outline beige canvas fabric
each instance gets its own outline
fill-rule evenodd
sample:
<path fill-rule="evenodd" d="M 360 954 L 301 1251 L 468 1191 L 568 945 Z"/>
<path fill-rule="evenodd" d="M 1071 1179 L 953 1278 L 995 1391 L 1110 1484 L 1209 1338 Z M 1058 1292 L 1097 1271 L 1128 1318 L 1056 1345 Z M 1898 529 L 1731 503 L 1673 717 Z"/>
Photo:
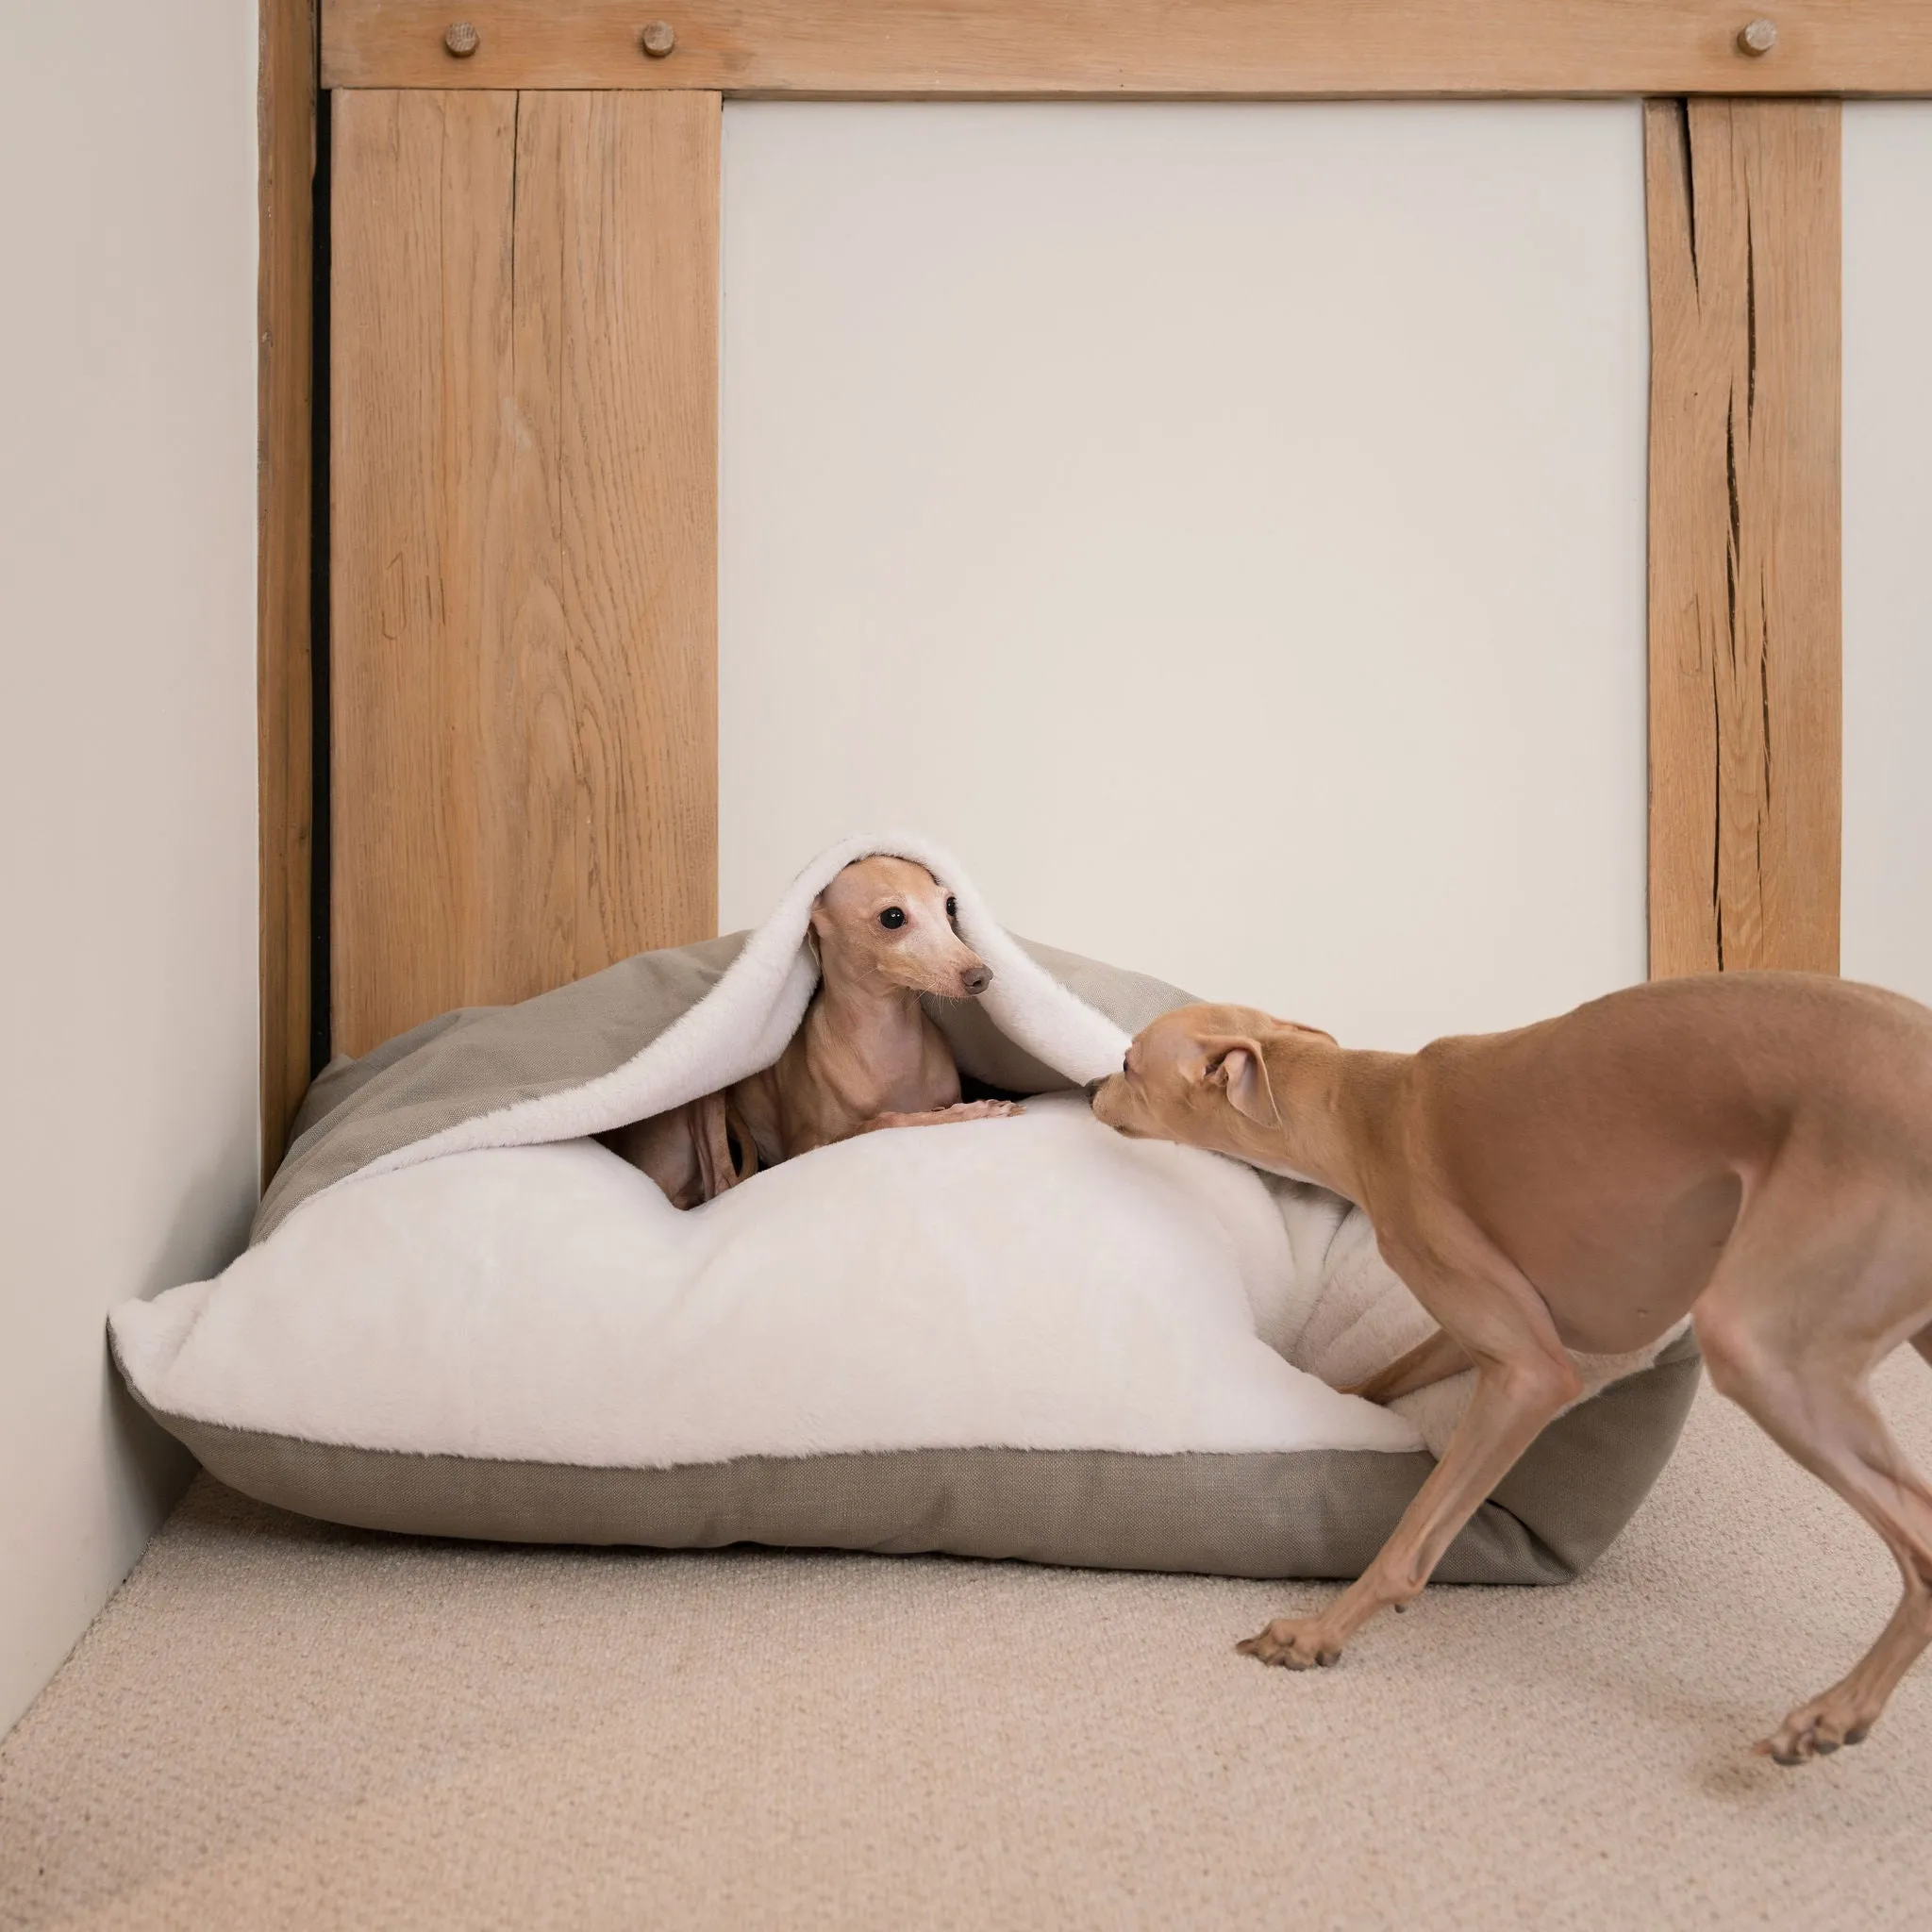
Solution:
<path fill-rule="evenodd" d="M 1292 1454 L 1138 1456 L 1109 1452 L 980 1448 L 775 1458 L 772 1457 L 647 1471 L 397 1454 L 239 1430 L 164 1414 L 157 1416 L 223 1481 L 244 1493 L 299 1512 L 362 1527 L 506 1541 L 711 1548 L 741 1542 L 905 1554 L 933 1552 L 1073 1566 L 1267 1577 L 1353 1578 L 1374 1555 L 1433 1464 L 1429 1456 L 1326 1450 Z M 1618 1383 L 1553 1424 L 1457 1540 L 1438 1574 L 1443 1581 L 1529 1584 L 1568 1581 L 1591 1563 L 1623 1527 L 1667 1461 L 1697 1386 L 1698 1361 L 1687 1338 L 1647 1370 Z"/>
<path fill-rule="evenodd" d="M 260 1242 L 305 1199 L 388 1154 L 477 1115 L 518 1101 L 563 1091 L 604 1074 L 634 1056 L 714 988 L 748 937 L 741 932 L 700 944 L 640 955 L 515 1007 L 458 1008 L 398 1037 L 358 1060 L 339 1059 L 314 1083 L 294 1124 L 296 1134 L 258 1210 L 249 1241 Z"/>

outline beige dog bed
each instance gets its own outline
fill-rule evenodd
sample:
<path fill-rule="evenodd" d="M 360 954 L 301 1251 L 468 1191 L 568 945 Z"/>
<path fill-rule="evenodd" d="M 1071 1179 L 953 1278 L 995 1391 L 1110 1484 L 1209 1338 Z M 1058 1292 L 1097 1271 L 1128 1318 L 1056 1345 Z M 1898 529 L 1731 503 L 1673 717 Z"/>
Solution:
<path fill-rule="evenodd" d="M 1265 1576 L 1351 1576 L 1374 1556 L 1453 1425 L 1462 1391 L 1450 1383 L 1383 1411 L 1328 1387 L 1396 1354 L 1429 1325 L 1347 1204 L 1197 1151 L 1120 1140 L 1064 1090 L 1116 1065 L 1129 1032 L 1186 996 L 1155 981 L 1011 940 L 951 860 L 914 839 L 852 841 L 823 856 L 758 933 L 639 958 L 517 1008 L 451 1014 L 320 1080 L 244 1256 L 222 1276 L 114 1311 L 114 1352 L 136 1395 L 224 1481 L 266 1502 L 365 1527 L 481 1538 L 687 1547 L 750 1541 Z M 870 1135 L 785 1163 L 687 1215 L 587 1136 L 720 1087 L 776 1057 L 810 997 L 813 968 L 801 943 L 812 895 L 851 858 L 881 849 L 920 860 L 958 897 L 962 932 L 996 974 L 984 1001 L 938 1012 L 966 1075 L 1035 1099 L 1022 1118 Z M 1617 1534 L 1668 1457 L 1695 1386 L 1695 1355 L 1681 1341 L 1657 1359 L 1591 1365 L 1607 1388 L 1554 1424 L 1463 1533 L 1438 1573 L 1445 1580 L 1545 1583 L 1573 1576 Z"/>

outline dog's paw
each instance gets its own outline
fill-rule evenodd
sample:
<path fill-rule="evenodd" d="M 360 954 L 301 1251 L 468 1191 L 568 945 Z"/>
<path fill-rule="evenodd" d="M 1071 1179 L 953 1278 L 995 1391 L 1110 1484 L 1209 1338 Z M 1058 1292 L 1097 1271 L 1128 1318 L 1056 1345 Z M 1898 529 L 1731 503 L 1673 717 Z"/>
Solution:
<path fill-rule="evenodd" d="M 1780 1766 L 1796 1766 L 1833 1753 L 1842 1746 L 1863 1742 L 1873 1720 L 1855 1708 L 1850 1699 L 1835 1691 L 1827 1694 L 1791 1712 L 1774 1736 L 1760 1740 L 1753 1747 L 1754 1755 L 1768 1756 Z"/>
<path fill-rule="evenodd" d="M 1332 1666 L 1341 1655 L 1341 1644 L 1324 1633 L 1317 1621 L 1274 1619 L 1263 1631 L 1235 1646 L 1240 1654 L 1251 1656 L 1267 1664 L 1296 1670 Z"/>
<path fill-rule="evenodd" d="M 1014 1117 L 1024 1113 L 1024 1106 L 1018 1103 L 995 1099 L 984 1099 L 973 1102 L 962 1102 L 946 1110 L 946 1119 L 954 1121 L 968 1121 Z"/>

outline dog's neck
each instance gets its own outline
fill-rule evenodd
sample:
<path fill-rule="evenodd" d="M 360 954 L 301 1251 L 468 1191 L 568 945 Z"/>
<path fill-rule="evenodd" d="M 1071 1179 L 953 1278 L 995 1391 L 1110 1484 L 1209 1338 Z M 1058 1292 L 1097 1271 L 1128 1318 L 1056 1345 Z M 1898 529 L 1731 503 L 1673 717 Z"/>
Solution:
<path fill-rule="evenodd" d="M 828 964 L 805 1023 L 816 1047 L 861 1066 L 877 1078 L 919 1066 L 924 1054 L 925 1020 L 917 992 L 869 974 L 852 977 L 834 972 Z"/>
<path fill-rule="evenodd" d="M 1287 1041 L 1268 1041 L 1264 1050 L 1280 1124 L 1274 1129 L 1257 1129 L 1267 1155 L 1260 1164 L 1315 1183 L 1360 1205 L 1366 1184 L 1363 1156 L 1378 1144 L 1407 1055 L 1344 1049 L 1298 1035 Z"/>

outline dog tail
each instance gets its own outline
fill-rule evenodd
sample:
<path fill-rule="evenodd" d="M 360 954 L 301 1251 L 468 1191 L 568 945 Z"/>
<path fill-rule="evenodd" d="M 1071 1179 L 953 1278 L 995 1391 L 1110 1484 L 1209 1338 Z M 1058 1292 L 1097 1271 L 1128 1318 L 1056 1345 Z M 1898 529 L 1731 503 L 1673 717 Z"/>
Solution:
<path fill-rule="evenodd" d="M 1430 1337 L 1367 1379 L 1341 1391 L 1384 1405 L 1401 1396 L 1436 1384 L 1472 1366 L 1471 1359 L 1461 1345 L 1443 1329 L 1438 1328 Z"/>

